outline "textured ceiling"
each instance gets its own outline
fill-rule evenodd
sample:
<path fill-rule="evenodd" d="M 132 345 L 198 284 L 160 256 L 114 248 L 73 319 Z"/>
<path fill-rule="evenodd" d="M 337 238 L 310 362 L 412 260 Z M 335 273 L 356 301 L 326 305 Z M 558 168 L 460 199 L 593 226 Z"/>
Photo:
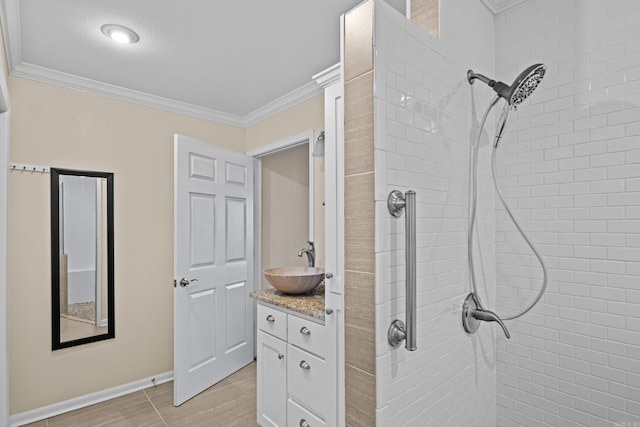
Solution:
<path fill-rule="evenodd" d="M 312 76 L 339 61 L 339 17 L 362 0 L 244 0 L 240 1 L 198 0 L 3 0 L 12 67 L 60 72 L 68 82 L 74 76 L 175 101 L 199 108 L 242 117 L 310 82 Z M 106 23 L 118 23 L 134 29 L 140 36 L 140 42 L 133 45 L 119 45 L 103 36 L 99 27 Z"/>

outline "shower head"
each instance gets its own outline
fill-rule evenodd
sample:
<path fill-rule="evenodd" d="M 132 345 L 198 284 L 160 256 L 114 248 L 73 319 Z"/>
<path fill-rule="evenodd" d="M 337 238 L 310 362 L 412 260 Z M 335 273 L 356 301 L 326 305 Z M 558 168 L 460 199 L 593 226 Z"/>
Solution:
<path fill-rule="evenodd" d="M 475 73 L 471 70 L 468 71 L 467 78 L 472 85 L 475 79 L 479 79 L 488 85 L 511 106 L 515 106 L 523 102 L 537 87 L 544 76 L 546 71 L 546 66 L 543 64 L 535 64 L 525 69 L 514 81 L 511 86 L 507 86 L 505 83 L 491 79 L 481 74 Z"/>

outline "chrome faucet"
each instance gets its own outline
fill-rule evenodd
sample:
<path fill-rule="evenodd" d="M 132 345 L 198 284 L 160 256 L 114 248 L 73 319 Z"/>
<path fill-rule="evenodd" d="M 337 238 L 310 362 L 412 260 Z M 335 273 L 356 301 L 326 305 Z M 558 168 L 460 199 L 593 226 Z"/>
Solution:
<path fill-rule="evenodd" d="M 309 247 L 307 248 L 303 248 L 299 251 L 298 256 L 301 257 L 305 254 L 307 255 L 309 268 L 310 267 L 314 267 L 315 265 L 315 249 L 314 244 L 312 241 L 308 241 Z"/>
<path fill-rule="evenodd" d="M 489 310 L 484 309 L 476 295 L 472 291 L 467 297 L 464 302 L 462 310 L 462 318 L 463 326 L 466 332 L 471 333 L 476 332 L 479 327 L 480 323 L 479 321 L 496 322 L 501 326 L 507 339 L 510 339 L 510 334 L 506 326 L 497 314 Z"/>

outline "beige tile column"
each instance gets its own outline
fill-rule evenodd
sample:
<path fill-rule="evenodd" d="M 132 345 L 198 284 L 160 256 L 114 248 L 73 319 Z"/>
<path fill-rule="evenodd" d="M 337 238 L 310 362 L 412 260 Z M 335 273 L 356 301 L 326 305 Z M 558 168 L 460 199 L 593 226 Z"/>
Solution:
<path fill-rule="evenodd" d="M 373 1 L 369 0 L 345 15 L 345 105 L 345 320 L 345 340 L 346 426 L 375 426 L 376 403 L 375 374 L 375 239 L 373 129 L 373 56 L 372 51 Z"/>
<path fill-rule="evenodd" d="M 437 39 L 439 36 L 439 0 L 411 0 L 411 20 L 424 30 Z M 462 4 L 460 7 L 464 7 Z"/>
<path fill-rule="evenodd" d="M 345 183 L 345 351 L 346 426 L 372 427 L 376 425 L 375 316 L 375 233 L 374 150 L 373 65 L 373 26 L 374 0 L 369 0 L 345 15 L 344 46 L 344 81 Z M 416 23 L 437 37 L 438 31 L 438 0 L 411 0 Z"/>

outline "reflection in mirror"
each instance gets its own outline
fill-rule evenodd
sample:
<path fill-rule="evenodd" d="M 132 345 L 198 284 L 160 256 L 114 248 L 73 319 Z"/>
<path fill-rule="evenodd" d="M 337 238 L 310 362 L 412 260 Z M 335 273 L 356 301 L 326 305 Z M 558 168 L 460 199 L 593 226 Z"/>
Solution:
<path fill-rule="evenodd" d="M 52 345 L 54 350 L 106 339 L 114 338 L 113 227 L 113 173 L 108 173 L 68 170 L 51 168 L 52 279 Z"/>

